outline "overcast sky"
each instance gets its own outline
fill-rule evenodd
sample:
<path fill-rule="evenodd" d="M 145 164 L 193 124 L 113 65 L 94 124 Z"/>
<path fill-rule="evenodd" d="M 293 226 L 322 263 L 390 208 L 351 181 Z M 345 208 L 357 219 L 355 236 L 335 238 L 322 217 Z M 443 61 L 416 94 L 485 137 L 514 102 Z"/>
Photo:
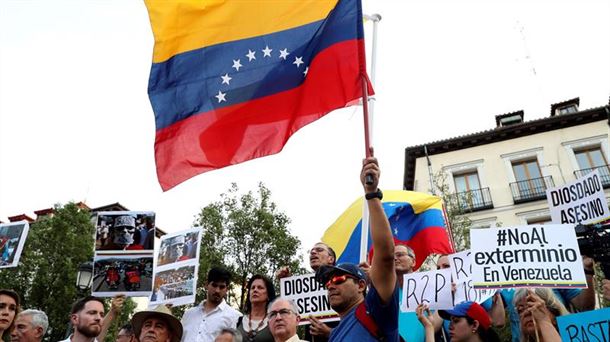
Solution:
<path fill-rule="evenodd" d="M 215 200 L 235 181 L 244 190 L 254 189 L 260 180 L 271 189 L 276 204 L 292 219 L 291 228 L 307 250 L 362 191 L 358 179 L 364 149 L 361 107 L 338 110 L 297 132 L 280 154 L 200 175 L 163 194 L 157 182 L 154 163 L 154 117 L 146 92 L 154 41 L 143 2 L 134 0 L 97 1 L 0 0 L 0 220 L 70 201 L 84 201 L 91 207 L 119 202 L 133 210 L 155 210 L 158 226 L 170 232 L 189 228 L 200 208 Z M 379 25 L 374 138 L 376 153 L 382 166 L 382 189 L 402 189 L 405 147 L 493 128 L 495 115 L 524 109 L 526 121 L 550 115 L 550 104 L 580 96 L 581 109 L 607 105 L 610 92 L 610 0 L 541 1 L 405 1 L 363 0 L 365 14 L 379 13 L 383 17 Z M 370 23 L 366 25 L 368 47 L 372 46 Z"/>

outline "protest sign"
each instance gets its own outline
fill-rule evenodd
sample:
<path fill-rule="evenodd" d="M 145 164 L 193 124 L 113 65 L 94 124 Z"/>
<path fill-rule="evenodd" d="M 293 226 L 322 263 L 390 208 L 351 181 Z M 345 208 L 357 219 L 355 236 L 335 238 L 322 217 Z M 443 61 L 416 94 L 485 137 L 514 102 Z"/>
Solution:
<path fill-rule="evenodd" d="M 152 254 L 154 248 L 155 226 L 155 212 L 125 211 L 111 211 L 109 212 L 99 212 L 95 220 L 96 230 L 95 252 L 121 252 L 134 251 L 134 253 L 139 253 L 148 252 Z"/>
<path fill-rule="evenodd" d="M 443 269 L 434 271 L 420 272 L 415 272 L 403 275 L 403 286 L 401 302 L 401 311 L 406 312 L 414 312 L 419 304 L 424 303 L 428 304 L 430 309 L 452 309 L 454 306 L 452 302 L 451 287 L 451 269 Z"/>
<path fill-rule="evenodd" d="M 471 255 L 473 282 L 475 288 L 499 288 L 522 287 L 586 288 L 587 286 L 580 253 L 573 225 L 535 225 L 499 228 L 475 229 L 470 229 L 471 243 Z"/>
<path fill-rule="evenodd" d="M 29 229 L 29 225 L 27 221 L 21 221 L 5 224 L 0 224 L 0 268 L 16 267 L 18 264 Z"/>
<path fill-rule="evenodd" d="M 465 301 L 473 301 L 480 304 L 492 297 L 495 291 L 490 289 L 475 289 L 472 280 L 472 272 L 471 253 L 469 249 L 458 253 L 452 254 L 448 256 L 452 276 L 452 280 L 456 285 L 456 289 L 454 293 L 454 305 Z"/>
<path fill-rule="evenodd" d="M 559 187 L 546 189 L 547 199 L 553 223 L 562 224 L 575 223 L 587 224 L 600 222 L 610 218 L 610 214 L 598 170 L 595 170 L 574 181 Z"/>
<path fill-rule="evenodd" d="M 199 261 L 201 230 L 198 228 L 191 229 L 164 235 L 160 240 L 159 249 L 156 251 L 154 259 L 154 274 L 152 294 L 150 298 L 149 309 L 160 304 L 171 304 L 174 306 L 189 304 L 195 302 L 195 298 Z"/>
<path fill-rule="evenodd" d="M 338 315 L 330 306 L 326 288 L 321 284 L 315 280 L 315 274 L 302 275 L 283 278 L 280 281 L 280 293 L 282 297 L 294 300 L 298 308 L 301 318 L 300 325 L 310 324 L 309 316 L 313 316 L 324 322 L 340 320 Z"/>
<path fill-rule="evenodd" d="M 561 337 L 561 341 L 580 342 L 591 341 L 610 342 L 610 308 L 601 309 L 557 317 L 557 324 Z"/>
<path fill-rule="evenodd" d="M 152 253 L 139 255 L 135 254 L 97 254 L 94 259 L 93 277 L 92 284 L 92 295 L 100 297 L 112 297 L 118 294 L 123 294 L 134 297 L 141 296 L 146 297 L 150 295 L 152 288 L 153 260 Z"/>

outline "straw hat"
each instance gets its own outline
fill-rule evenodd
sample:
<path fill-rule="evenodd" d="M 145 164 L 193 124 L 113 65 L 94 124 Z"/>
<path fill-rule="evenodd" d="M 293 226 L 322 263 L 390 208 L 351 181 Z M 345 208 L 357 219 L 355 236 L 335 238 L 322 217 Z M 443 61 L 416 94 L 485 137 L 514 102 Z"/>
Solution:
<path fill-rule="evenodd" d="M 132 326 L 137 338 L 139 339 L 143 323 L 148 319 L 152 317 L 164 320 L 167 323 L 172 336 L 171 342 L 180 342 L 182 337 L 183 332 L 183 328 L 181 322 L 176 318 L 172 314 L 170 310 L 167 306 L 162 304 L 158 306 L 153 310 L 148 310 L 142 311 L 135 313 L 131 320 Z"/>

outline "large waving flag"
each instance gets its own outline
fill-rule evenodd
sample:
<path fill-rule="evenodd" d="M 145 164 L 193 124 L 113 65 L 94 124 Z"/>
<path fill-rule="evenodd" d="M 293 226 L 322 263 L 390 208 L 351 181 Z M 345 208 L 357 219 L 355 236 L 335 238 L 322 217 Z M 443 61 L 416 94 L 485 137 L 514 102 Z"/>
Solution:
<path fill-rule="evenodd" d="M 408 191 L 384 191 L 382 204 L 389 221 L 396 244 L 405 244 L 411 247 L 416 255 L 416 268 L 418 268 L 429 254 L 434 253 L 448 254 L 453 252 L 446 229 L 442 205 L 442 200 L 438 197 L 423 193 Z M 347 262 L 358 263 L 360 255 L 360 243 L 362 227 L 362 217 L 363 199 L 359 198 L 327 229 L 321 240 L 334 249 L 337 254 L 337 262 Z M 369 254 L 372 247 L 372 242 L 369 233 Z"/>
<path fill-rule="evenodd" d="M 372 92 L 365 71 L 361 0 L 222 1 L 215 0 L 145 0 L 155 40 L 152 66 L 148 90 L 156 121 L 155 154 L 159 181 L 164 191 L 198 174 L 267 155 L 278 153 L 294 132 L 331 111 L 355 103 L 362 95 L 362 81 L 367 82 L 368 90 Z"/>

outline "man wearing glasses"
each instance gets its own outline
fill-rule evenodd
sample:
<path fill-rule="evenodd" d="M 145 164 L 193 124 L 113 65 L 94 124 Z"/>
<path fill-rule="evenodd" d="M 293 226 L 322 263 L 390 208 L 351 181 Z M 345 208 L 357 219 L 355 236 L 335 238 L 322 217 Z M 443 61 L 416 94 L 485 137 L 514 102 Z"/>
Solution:
<path fill-rule="evenodd" d="M 316 273 L 316 279 L 326 286 L 331 307 L 341 316 L 340 324 L 331 332 L 330 341 L 399 341 L 398 326 L 399 299 L 394 260 L 394 243 L 389 223 L 385 215 L 381 201 L 383 194 L 378 190 L 378 185 L 380 172 L 377 160 L 373 157 L 364 159 L 360 177 L 364 190 L 370 215 L 370 233 L 374 251 L 371 267 L 369 271 L 370 287 L 367 294 L 367 281 L 363 272 L 357 265 L 349 263 L 343 263 L 336 266 L 321 266 Z M 375 322 L 376 327 L 374 331 L 366 327 L 356 315 L 356 310 L 365 311 L 368 318 Z M 368 176 L 373 181 L 367 183 L 364 178 Z"/>
<path fill-rule="evenodd" d="M 290 300 L 279 297 L 269 305 L 267 314 L 270 330 L 275 342 L 295 342 L 306 341 L 304 340 L 300 340 L 297 334 L 297 328 L 300 318 L 296 304 L 291 300 Z"/>

